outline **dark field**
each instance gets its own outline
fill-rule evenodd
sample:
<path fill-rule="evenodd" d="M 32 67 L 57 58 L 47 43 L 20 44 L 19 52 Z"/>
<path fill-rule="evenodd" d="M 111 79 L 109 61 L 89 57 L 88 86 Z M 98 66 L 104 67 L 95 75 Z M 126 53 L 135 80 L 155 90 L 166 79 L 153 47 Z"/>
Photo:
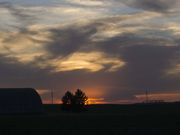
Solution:
<path fill-rule="evenodd" d="M 0 135 L 36 135 L 166 135 L 180 135 L 180 103 L 175 103 L 173 104 L 149 105 L 93 105 L 88 107 L 89 111 L 82 113 L 70 113 L 60 112 L 60 105 L 44 105 L 45 114 L 40 115 L 0 115 Z"/>

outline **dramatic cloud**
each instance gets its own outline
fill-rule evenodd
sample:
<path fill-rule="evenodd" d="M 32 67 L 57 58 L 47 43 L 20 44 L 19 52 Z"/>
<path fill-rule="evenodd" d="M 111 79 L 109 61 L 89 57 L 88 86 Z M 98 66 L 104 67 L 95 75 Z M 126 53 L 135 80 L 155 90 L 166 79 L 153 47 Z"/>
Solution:
<path fill-rule="evenodd" d="M 179 93 L 180 87 L 179 83 L 180 79 L 180 37 L 180 18 L 178 15 L 178 10 L 179 0 L 170 1 L 166 0 L 159 0 L 155 1 L 149 0 L 101 0 L 87 0 L 86 2 L 79 0 L 64 0 L 60 1 L 54 0 L 25 1 L 21 0 L 7 1 L 0 1 L 0 15 L 3 19 L 0 23 L 0 71 L 1 75 L 0 82 L 0 87 L 35 87 L 42 96 L 44 100 L 49 100 L 50 95 L 49 91 L 53 89 L 55 93 L 55 97 L 58 102 L 63 93 L 67 90 L 82 88 L 94 102 L 108 103 L 131 102 L 142 100 L 144 91 L 148 89 L 152 96 L 167 99 L 167 94 L 171 95 L 172 100 L 178 100 L 179 96 L 174 96 L 175 93 Z"/>
<path fill-rule="evenodd" d="M 178 0 L 170 0 L 172 1 L 166 0 L 154 0 L 156 1 L 152 0 L 127 0 L 123 2 L 129 6 L 132 6 L 133 7 L 142 9 L 147 10 L 159 12 L 171 12 L 175 10 L 173 9 L 177 7 L 176 6 L 180 4 L 180 1 Z"/>

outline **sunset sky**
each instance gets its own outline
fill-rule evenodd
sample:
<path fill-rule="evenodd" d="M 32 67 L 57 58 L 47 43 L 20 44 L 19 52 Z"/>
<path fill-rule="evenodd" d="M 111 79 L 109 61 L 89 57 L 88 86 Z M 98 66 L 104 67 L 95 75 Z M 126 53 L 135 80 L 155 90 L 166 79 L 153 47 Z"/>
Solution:
<path fill-rule="evenodd" d="M 180 0 L 0 0 L 0 87 L 31 87 L 36 88 L 43 98 L 44 102 L 50 101 L 50 90 L 54 90 L 55 99 L 60 100 L 65 91 L 69 90 L 73 91 L 79 88 L 86 92 L 94 103 L 120 103 L 135 102 L 143 100 L 145 91 L 148 90 L 151 98 L 170 101 L 180 100 L 180 7 Z"/>

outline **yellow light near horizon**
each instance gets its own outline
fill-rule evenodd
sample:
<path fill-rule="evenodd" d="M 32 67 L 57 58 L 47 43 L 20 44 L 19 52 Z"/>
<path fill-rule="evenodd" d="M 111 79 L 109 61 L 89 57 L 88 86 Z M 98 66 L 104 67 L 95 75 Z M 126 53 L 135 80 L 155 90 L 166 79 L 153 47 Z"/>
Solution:
<path fill-rule="evenodd" d="M 105 53 L 101 52 L 91 52 L 87 53 L 83 52 L 79 52 L 75 53 L 69 57 L 65 59 L 61 59 L 61 58 L 51 61 L 51 65 L 52 63 L 55 68 L 56 66 L 55 72 L 65 71 L 82 70 L 87 70 L 90 72 L 96 72 L 101 70 L 105 68 L 105 65 L 109 65 L 111 66 L 107 69 L 106 70 L 110 72 L 117 71 L 117 70 L 125 65 L 125 62 L 116 57 L 108 56 Z"/>

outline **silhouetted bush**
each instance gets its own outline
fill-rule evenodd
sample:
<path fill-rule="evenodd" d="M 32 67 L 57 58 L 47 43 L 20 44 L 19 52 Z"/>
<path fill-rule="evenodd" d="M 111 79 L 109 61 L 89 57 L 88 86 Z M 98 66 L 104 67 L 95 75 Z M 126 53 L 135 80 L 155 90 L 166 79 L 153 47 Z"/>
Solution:
<path fill-rule="evenodd" d="M 74 93 L 76 94 L 74 94 L 70 92 L 68 90 L 62 98 L 62 109 L 66 111 L 71 111 L 78 112 L 87 110 L 86 105 L 86 101 L 87 103 L 88 98 L 84 92 L 79 89 L 78 88 L 76 92 Z"/>

